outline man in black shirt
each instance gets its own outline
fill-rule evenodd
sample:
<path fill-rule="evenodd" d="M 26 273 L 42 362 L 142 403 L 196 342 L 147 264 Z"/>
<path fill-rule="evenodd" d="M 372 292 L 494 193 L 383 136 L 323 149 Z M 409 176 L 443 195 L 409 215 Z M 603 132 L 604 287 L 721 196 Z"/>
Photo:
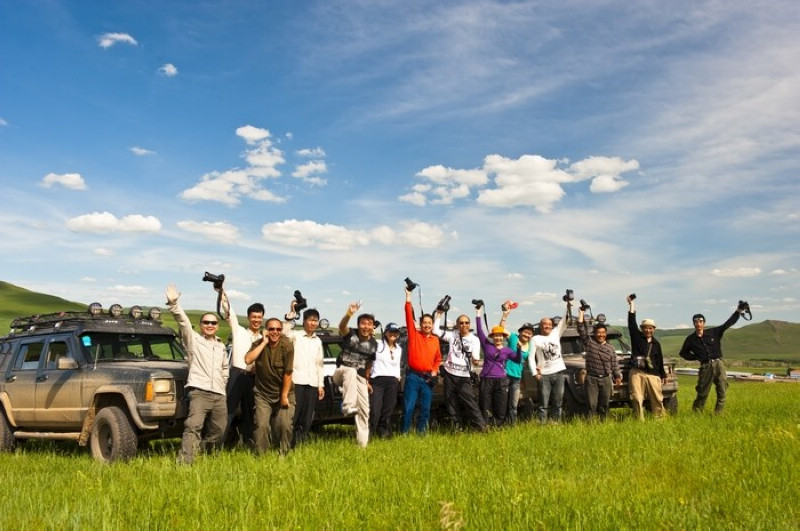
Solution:
<path fill-rule="evenodd" d="M 722 413 L 725 405 L 727 384 L 727 373 L 722 359 L 721 342 L 724 332 L 730 327 L 737 322 L 744 310 L 741 303 L 726 322 L 721 326 L 705 329 L 705 317 L 700 313 L 693 315 L 693 323 L 696 331 L 689 335 L 685 340 L 679 354 L 683 358 L 689 360 L 696 360 L 701 363 L 696 388 L 696 398 L 692 407 L 695 412 L 702 412 L 712 384 L 715 386 L 717 399 L 715 409 L 716 414 Z"/>

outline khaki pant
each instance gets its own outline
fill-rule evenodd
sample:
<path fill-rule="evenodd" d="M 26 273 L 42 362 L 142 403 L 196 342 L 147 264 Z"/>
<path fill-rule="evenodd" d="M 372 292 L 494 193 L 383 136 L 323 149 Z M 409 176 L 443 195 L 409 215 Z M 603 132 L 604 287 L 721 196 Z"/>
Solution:
<path fill-rule="evenodd" d="M 226 395 L 195 388 L 189 391 L 190 404 L 188 417 L 184 420 L 184 431 L 182 435 L 181 447 L 178 457 L 178 462 L 184 464 L 191 464 L 201 444 L 201 438 L 203 429 L 208 418 L 206 435 L 202 442 L 206 447 L 217 449 L 221 446 L 227 418 Z"/>
<path fill-rule="evenodd" d="M 649 374 L 642 370 L 633 367 L 629 374 L 629 390 L 634 416 L 638 417 L 640 420 L 644 420 L 644 413 L 643 402 L 647 394 L 653 415 L 660 418 L 664 414 L 662 387 L 660 376 Z"/>
<path fill-rule="evenodd" d="M 355 408 L 358 410 L 355 417 L 356 437 L 358 445 L 362 447 L 366 447 L 369 439 L 369 419 L 370 413 L 368 389 L 366 379 L 358 374 L 355 368 L 342 366 L 336 369 L 333 375 L 333 381 L 335 385 L 343 386 L 343 394 L 342 409 L 345 410 Z"/>
<path fill-rule="evenodd" d="M 271 400 L 264 394 L 256 390 L 254 395 L 255 403 L 255 441 L 257 450 L 262 454 L 271 448 L 278 448 L 280 455 L 286 455 L 291 448 L 292 434 L 292 428 L 295 406 L 295 396 L 293 390 L 289 394 L 289 406 L 285 408 L 280 406 L 280 400 Z"/>

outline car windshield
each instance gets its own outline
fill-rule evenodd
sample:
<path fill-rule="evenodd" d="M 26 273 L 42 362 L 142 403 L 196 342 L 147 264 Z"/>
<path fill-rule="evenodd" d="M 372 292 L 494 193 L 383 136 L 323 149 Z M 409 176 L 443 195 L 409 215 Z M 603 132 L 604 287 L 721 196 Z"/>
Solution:
<path fill-rule="evenodd" d="M 103 333 L 91 332 L 81 336 L 81 342 L 91 360 L 99 362 L 112 361 L 147 360 L 185 360 L 185 354 L 181 346 L 175 337 L 168 335 L 150 335 Z"/>

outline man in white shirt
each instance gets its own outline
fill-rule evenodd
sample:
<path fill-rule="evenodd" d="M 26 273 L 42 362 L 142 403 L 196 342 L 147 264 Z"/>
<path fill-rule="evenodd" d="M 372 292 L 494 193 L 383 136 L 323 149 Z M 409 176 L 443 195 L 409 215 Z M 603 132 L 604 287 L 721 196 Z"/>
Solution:
<path fill-rule="evenodd" d="M 449 346 L 447 358 L 444 364 L 444 397 L 447 413 L 457 427 L 461 425 L 460 409 L 465 418 L 479 431 L 486 431 L 486 422 L 478 404 L 478 391 L 471 374 L 471 368 L 472 364 L 480 361 L 480 355 L 481 347 L 479 339 L 470 330 L 470 318 L 466 315 L 460 315 L 456 320 L 456 331 L 450 331 L 443 330 L 440 325 L 442 313 L 437 310 L 433 327 L 435 333 L 448 342 Z"/>
<path fill-rule="evenodd" d="M 541 423 L 545 423 L 549 419 L 556 422 L 560 420 L 562 413 L 562 405 L 565 386 L 565 379 L 566 367 L 562 355 L 560 339 L 566 329 L 567 321 L 567 314 L 558 321 L 558 325 L 554 327 L 553 319 L 545 317 L 540 320 L 538 333 L 531 340 L 536 352 L 533 356 L 529 356 L 528 361 L 531 372 L 539 382 L 538 405 L 538 418 Z"/>
<path fill-rule="evenodd" d="M 303 314 L 303 330 L 294 330 L 294 325 L 297 315 L 295 308 L 296 302 L 293 298 L 290 312 L 285 315 L 285 320 L 283 324 L 283 334 L 290 338 L 294 345 L 294 365 L 292 376 L 294 386 L 296 403 L 293 421 L 293 432 L 292 447 L 304 442 L 309 435 L 317 403 L 324 398 L 324 356 L 322 342 L 315 332 L 319 324 L 319 312 L 312 308 L 306 310 Z"/>
<path fill-rule="evenodd" d="M 230 376 L 227 387 L 227 408 L 228 416 L 225 440 L 227 441 L 232 424 L 239 410 L 239 423 L 238 427 L 242 442 L 250 448 L 254 448 L 254 392 L 255 374 L 252 364 L 245 364 L 244 357 L 254 342 L 260 340 L 262 336 L 261 331 L 265 309 L 263 304 L 257 302 L 249 306 L 247 310 L 248 328 L 241 326 L 236 315 L 231 306 L 227 295 L 223 289 L 221 293 L 220 306 L 222 315 L 227 315 L 226 319 L 231 328 L 232 339 L 230 365 Z"/>

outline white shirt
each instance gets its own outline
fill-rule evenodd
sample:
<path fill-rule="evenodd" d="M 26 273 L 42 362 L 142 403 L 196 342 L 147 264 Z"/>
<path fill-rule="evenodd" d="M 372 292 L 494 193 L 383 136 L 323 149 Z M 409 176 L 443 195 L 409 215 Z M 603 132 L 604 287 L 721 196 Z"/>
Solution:
<path fill-rule="evenodd" d="M 321 339 L 315 334 L 308 335 L 303 329 L 293 330 L 293 321 L 283 321 L 283 333 L 294 343 L 294 355 L 292 380 L 295 385 L 304 385 L 319 388 L 324 387 L 324 353 Z"/>
<path fill-rule="evenodd" d="M 221 307 L 227 309 L 227 322 L 230 324 L 232 337 L 232 344 L 230 366 L 251 372 L 255 369 L 253 364 L 246 364 L 244 360 L 245 356 L 254 342 L 262 338 L 260 331 L 252 332 L 251 330 L 240 325 L 237 317 L 231 306 L 226 294 L 223 293 Z"/>
<path fill-rule="evenodd" d="M 396 377 L 399 381 L 401 377 L 401 369 L 402 347 L 398 344 L 390 348 L 384 339 L 379 345 L 376 353 L 376 357 L 373 363 L 371 377 L 386 376 Z"/>
<path fill-rule="evenodd" d="M 537 366 L 543 375 L 553 374 L 567 369 L 562 357 L 561 345 L 560 342 L 561 336 L 566 328 L 567 318 L 562 318 L 559 322 L 558 326 L 553 328 L 550 334 L 546 336 L 540 335 L 536 335 L 532 337 L 531 342 L 536 350 L 533 356 L 529 355 L 528 361 L 532 374 L 537 374 Z"/>
<path fill-rule="evenodd" d="M 461 336 L 459 332 L 453 331 L 441 331 L 439 327 L 439 317 L 434 321 L 434 331 L 449 343 L 448 355 L 444 365 L 444 369 L 453 376 L 462 377 L 470 377 L 470 363 L 467 356 L 471 355 L 472 360 L 479 361 L 481 347 L 479 338 L 470 332 L 465 336 Z"/>

